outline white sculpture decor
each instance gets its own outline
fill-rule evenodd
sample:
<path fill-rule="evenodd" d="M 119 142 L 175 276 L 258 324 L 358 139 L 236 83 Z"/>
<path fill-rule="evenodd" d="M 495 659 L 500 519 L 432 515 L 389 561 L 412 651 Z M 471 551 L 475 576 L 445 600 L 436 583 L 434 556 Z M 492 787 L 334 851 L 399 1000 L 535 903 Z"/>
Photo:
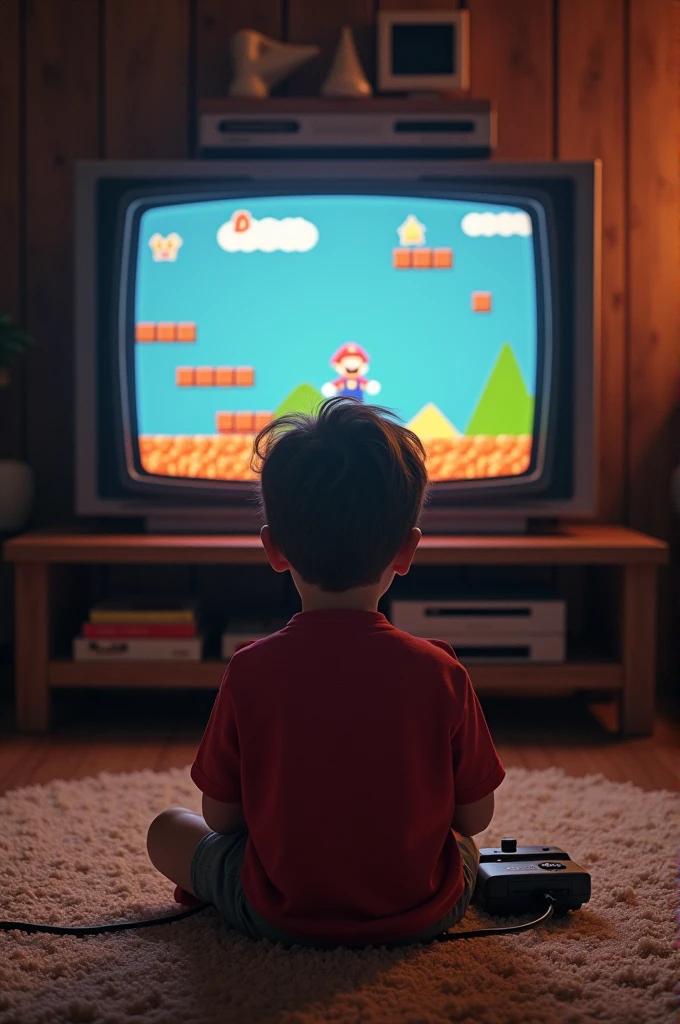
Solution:
<path fill-rule="evenodd" d="M 269 38 L 254 30 L 243 29 L 235 33 L 230 42 L 231 57 L 234 76 L 229 88 L 228 94 L 233 97 L 266 98 L 269 94 L 269 90 L 303 64 L 319 53 L 320 48 L 315 45 L 299 45 L 283 43 Z"/>
<path fill-rule="evenodd" d="M 330 70 L 322 86 L 321 92 L 324 96 L 342 98 L 355 98 L 368 97 L 372 95 L 373 90 L 365 75 L 358 56 L 351 28 L 346 25 L 342 29 L 339 41 Z"/>

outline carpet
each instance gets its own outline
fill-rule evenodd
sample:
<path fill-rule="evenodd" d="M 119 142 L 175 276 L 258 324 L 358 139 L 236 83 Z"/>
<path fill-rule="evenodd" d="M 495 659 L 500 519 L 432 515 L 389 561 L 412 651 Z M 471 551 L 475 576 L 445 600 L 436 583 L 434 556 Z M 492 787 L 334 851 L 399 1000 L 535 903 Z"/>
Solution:
<path fill-rule="evenodd" d="M 674 942 L 678 797 L 667 791 L 647 792 L 594 775 L 574 779 L 555 768 L 535 772 L 512 767 L 497 794 L 497 810 L 490 829 L 478 838 L 479 845 L 496 845 L 502 835 L 515 835 L 521 844 L 558 844 L 592 874 L 593 898 L 579 911 L 527 933 L 389 950 L 287 951 L 277 945 L 253 942 L 229 931 L 213 909 L 171 925 L 86 938 L 0 933 L 0 1024 L 270 1024 L 316 1024 L 321 1021 L 348 1024 L 562 1024 L 670 1022 L 673 1018 L 680 956 Z M 152 816 L 169 805 L 200 806 L 200 797 L 184 768 L 161 773 L 136 772 L 19 788 L 0 799 L 0 918 L 63 924 L 88 924 L 167 914 L 173 910 L 172 886 L 147 863 L 145 833 Z M 472 908 L 458 929 L 499 923 Z"/>

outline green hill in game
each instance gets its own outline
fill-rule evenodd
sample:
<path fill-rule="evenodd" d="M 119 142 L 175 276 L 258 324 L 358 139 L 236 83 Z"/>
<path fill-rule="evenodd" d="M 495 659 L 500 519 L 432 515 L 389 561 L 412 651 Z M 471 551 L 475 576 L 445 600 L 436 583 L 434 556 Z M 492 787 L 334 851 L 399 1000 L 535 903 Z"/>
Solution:
<path fill-rule="evenodd" d="M 518 364 L 510 345 L 506 343 L 502 348 L 465 432 L 468 435 L 488 434 L 493 435 L 505 434 L 510 435 L 531 434 L 533 427 L 534 400 L 527 390 Z"/>
<path fill-rule="evenodd" d="M 276 418 L 291 413 L 300 413 L 309 414 L 315 411 L 323 399 L 321 392 L 310 384 L 305 383 L 292 390 L 273 413 L 273 417 Z"/>

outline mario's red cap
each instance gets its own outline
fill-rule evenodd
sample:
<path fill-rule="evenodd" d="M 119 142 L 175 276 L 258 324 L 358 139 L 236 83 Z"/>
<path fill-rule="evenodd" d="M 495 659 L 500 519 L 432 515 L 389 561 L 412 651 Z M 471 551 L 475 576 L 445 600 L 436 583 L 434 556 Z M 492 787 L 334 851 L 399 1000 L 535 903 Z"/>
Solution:
<path fill-rule="evenodd" d="M 347 356 L 358 356 L 364 362 L 369 362 L 369 356 L 363 347 L 353 342 L 349 342 L 342 345 L 334 354 L 331 360 L 331 365 L 335 364 Z"/>

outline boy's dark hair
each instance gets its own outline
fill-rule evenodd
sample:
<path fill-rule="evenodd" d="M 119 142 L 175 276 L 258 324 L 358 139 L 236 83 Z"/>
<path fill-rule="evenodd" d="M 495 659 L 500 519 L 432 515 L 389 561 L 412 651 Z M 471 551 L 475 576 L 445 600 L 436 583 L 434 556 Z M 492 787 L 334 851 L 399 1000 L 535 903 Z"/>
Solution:
<path fill-rule="evenodd" d="M 402 425 L 390 410 L 348 398 L 332 398 L 322 403 L 314 415 L 290 414 L 275 419 L 258 434 L 254 447 L 252 467 L 261 473 L 261 503 L 275 543 L 303 580 L 333 593 L 377 582 L 420 517 L 427 484 L 424 449 L 417 435 Z"/>

